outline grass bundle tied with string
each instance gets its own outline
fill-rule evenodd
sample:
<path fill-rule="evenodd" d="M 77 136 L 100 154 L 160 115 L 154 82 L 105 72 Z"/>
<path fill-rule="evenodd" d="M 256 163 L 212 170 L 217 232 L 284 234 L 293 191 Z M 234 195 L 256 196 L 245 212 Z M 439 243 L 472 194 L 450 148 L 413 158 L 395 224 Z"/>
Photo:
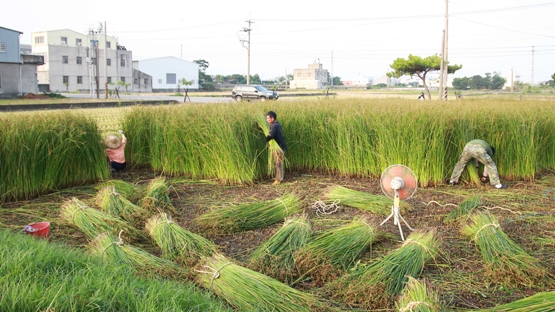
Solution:
<path fill-rule="evenodd" d="M 122 180 L 118 180 L 114 179 L 115 180 L 109 180 L 98 184 L 94 187 L 99 191 L 106 187 L 111 186 L 115 188 L 116 192 L 120 194 L 133 203 L 137 203 L 143 196 L 143 190 L 135 185 L 131 183 Z"/>
<path fill-rule="evenodd" d="M 147 273 L 158 274 L 162 273 L 169 274 L 184 274 L 181 276 L 186 276 L 185 271 L 177 266 L 174 262 L 160 258 L 143 250 L 131 245 L 125 244 L 122 238 L 122 232 L 121 230 L 116 240 L 113 236 L 107 233 L 102 233 L 89 243 L 88 248 L 91 254 L 98 256 L 106 260 L 115 266 L 125 265 Z"/>
<path fill-rule="evenodd" d="M 539 260 L 531 256 L 503 232 L 498 222 L 489 212 L 478 212 L 471 215 L 469 224 L 463 226 L 462 233 L 474 240 L 479 248 L 482 258 L 485 263 L 485 276 L 492 279 L 493 282 L 502 283 L 508 287 L 513 287 L 522 286 L 529 287 L 541 285 L 547 285 L 549 282 L 549 276 L 547 270 L 541 264 Z"/>
<path fill-rule="evenodd" d="M 158 177 L 151 180 L 146 188 L 145 195 L 140 201 L 141 206 L 148 210 L 156 210 L 156 208 L 168 210 L 172 213 L 174 209 L 170 199 L 169 194 L 170 187 L 165 178 L 163 177 Z"/>
<path fill-rule="evenodd" d="M 111 233 L 115 235 L 118 231 L 123 229 L 127 232 L 136 233 L 126 222 L 119 218 L 90 207 L 80 200 L 76 198 L 73 198 L 64 202 L 61 207 L 61 219 L 78 228 L 87 236 L 92 239 L 102 233 L 107 232 Z"/>
<path fill-rule="evenodd" d="M 203 287 L 214 292 L 215 294 L 224 299 L 231 305 L 240 311 L 324 311 L 325 307 L 321 303 L 314 295 L 297 290 L 279 281 L 261 273 L 245 268 L 234 263 L 220 254 L 216 254 L 211 257 L 203 259 L 199 264 L 195 271 L 196 275 L 195 280 Z"/>
<path fill-rule="evenodd" d="M 269 152 L 268 163 L 268 173 L 273 174 L 275 169 L 274 168 L 274 162 L 283 161 L 284 159 L 284 153 L 283 151 L 275 140 L 269 140 L 268 143 Z M 269 136 L 270 126 L 267 122 L 265 115 L 258 115 L 256 119 L 258 125 L 263 132 L 265 137 Z"/>
<path fill-rule="evenodd" d="M 300 212 L 301 208 L 299 198 L 292 193 L 288 193 L 277 199 L 246 204 L 229 206 L 215 209 L 208 213 L 197 217 L 197 223 L 207 231 L 216 234 L 228 234 L 252 229 L 265 227 L 283 220 L 288 216 Z"/>
<path fill-rule="evenodd" d="M 458 205 L 458 207 L 453 210 L 446 216 L 445 221 L 448 222 L 458 220 L 463 217 L 469 217 L 472 211 L 482 204 L 482 199 L 478 196 L 472 196 L 465 200 Z"/>
<path fill-rule="evenodd" d="M 257 271 L 277 279 L 285 283 L 290 284 L 296 276 L 295 271 L 295 261 L 293 256 L 296 251 L 307 243 L 311 238 L 312 230 L 307 215 L 303 214 L 298 216 L 294 216 L 285 221 L 283 225 L 278 231 L 255 250 L 250 257 L 250 267 Z"/>
<path fill-rule="evenodd" d="M 217 246 L 209 240 L 197 234 L 191 232 L 183 228 L 176 223 L 165 213 L 162 212 L 158 215 L 154 216 L 147 221 L 145 227 L 151 237 L 161 249 L 163 258 L 173 261 L 181 262 L 188 266 L 194 266 L 199 259 L 203 257 L 208 257 L 217 251 Z"/>
<path fill-rule="evenodd" d="M 365 220 L 361 218 L 356 218 L 349 223 L 343 226 L 331 229 L 320 234 L 313 240 L 300 249 L 294 256 L 297 269 L 301 274 L 309 276 L 313 279 L 317 286 L 322 286 L 326 283 L 339 277 L 343 271 L 348 270 L 361 256 L 379 237 L 377 231 Z"/>
<path fill-rule="evenodd" d="M 427 262 L 433 259 L 438 255 L 439 245 L 435 230 L 426 231 L 418 230 L 411 233 L 401 246 L 380 259 L 374 261 L 328 284 L 326 289 L 331 297 L 353 305 L 359 305 L 365 309 L 377 309 L 391 306 L 394 298 L 400 294 L 408 280 L 408 276 L 417 277 L 424 268 Z"/>
<path fill-rule="evenodd" d="M 99 190 L 95 199 L 95 204 L 103 211 L 115 217 L 120 217 L 126 221 L 143 220 L 148 216 L 148 211 L 141 207 L 134 204 L 126 198 L 120 193 L 117 192 L 115 186 L 107 186 Z"/>
<path fill-rule="evenodd" d="M 442 310 L 439 304 L 439 296 L 436 290 L 431 287 L 425 280 L 420 281 L 410 276 L 409 276 L 405 287 L 396 305 L 399 312 L 433 312 L 442 311 Z"/>
<path fill-rule="evenodd" d="M 495 306 L 497 307 L 492 308 L 477 310 L 473 310 L 476 312 L 519 312 L 553 312 L 555 309 L 555 290 L 550 292 L 543 292 L 537 293 L 532 296 L 521 299 L 506 304 Z"/>
<path fill-rule="evenodd" d="M 341 204 L 361 209 L 382 215 L 386 215 L 390 214 L 393 201 L 385 195 L 376 195 L 350 189 L 338 185 L 330 188 L 325 195 L 325 198 L 330 201 L 334 201 L 339 200 Z M 402 208 L 406 208 L 410 205 L 404 201 L 400 203 Z"/>

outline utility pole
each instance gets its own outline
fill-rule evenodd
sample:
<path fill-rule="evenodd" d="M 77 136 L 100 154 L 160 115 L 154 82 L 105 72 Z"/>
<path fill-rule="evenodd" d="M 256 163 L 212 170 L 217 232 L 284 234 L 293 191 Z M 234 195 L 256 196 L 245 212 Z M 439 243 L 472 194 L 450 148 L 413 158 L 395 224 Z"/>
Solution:
<path fill-rule="evenodd" d="M 445 23 L 443 36 L 442 51 L 442 57 L 440 69 L 441 73 L 440 78 L 440 87 L 439 94 L 440 100 L 447 100 L 447 95 L 448 73 L 448 0 L 445 0 Z"/>
<path fill-rule="evenodd" d="M 512 67 L 511 70 L 511 78 L 510 93 L 513 93 L 514 91 L 514 72 Z"/>
<path fill-rule="evenodd" d="M 250 35 L 251 29 L 251 24 L 255 22 L 253 21 L 249 19 L 250 20 L 244 21 L 248 23 L 248 28 L 244 28 L 240 31 L 247 32 L 248 34 L 248 40 L 240 39 L 240 41 L 244 48 L 245 47 L 244 44 L 245 40 L 247 43 L 248 59 L 247 76 L 247 84 L 250 84 L 250 50 L 251 39 Z"/>
<path fill-rule="evenodd" d="M 531 86 L 535 85 L 534 84 L 534 46 L 532 46 L 532 59 L 531 76 Z"/>
<path fill-rule="evenodd" d="M 105 83 L 105 97 L 107 100 L 108 96 L 108 83 L 107 62 L 107 52 L 108 54 L 107 45 L 107 35 L 106 20 L 104 23 L 104 63 Z"/>
<path fill-rule="evenodd" d="M 444 71 L 444 67 L 445 67 L 443 55 L 444 54 L 445 38 L 445 28 L 442 32 L 442 41 L 441 48 L 442 54 L 441 52 L 440 69 L 439 84 L 438 95 L 438 99 L 441 100 L 442 100 L 443 87 L 443 83 L 444 79 L 443 80 Z"/>
<path fill-rule="evenodd" d="M 333 88 L 333 50 L 331 53 L 331 85 Z"/>

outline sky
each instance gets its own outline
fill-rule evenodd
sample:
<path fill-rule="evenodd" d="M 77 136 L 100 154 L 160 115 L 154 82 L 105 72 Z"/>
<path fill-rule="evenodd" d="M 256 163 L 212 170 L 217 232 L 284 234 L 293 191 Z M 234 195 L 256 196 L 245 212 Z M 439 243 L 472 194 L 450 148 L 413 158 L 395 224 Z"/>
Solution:
<path fill-rule="evenodd" d="M 98 0 L 80 4 L 59 0 L 17 0 L 0 6 L 0 26 L 23 32 L 19 43 L 30 44 L 32 32 L 68 29 L 86 34 L 90 28 L 97 29 L 100 23 L 106 23 L 106 32 L 133 53 L 133 60 L 172 56 L 189 61 L 202 59 L 210 63 L 206 73 L 210 75 L 248 74 L 249 68 L 248 54 L 250 50 L 250 75 L 258 74 L 264 81 L 285 75 L 319 61 L 331 74 L 345 80 L 351 80 L 361 76 L 375 78 L 384 76 L 396 58 L 407 58 L 410 54 L 423 57 L 441 53 L 443 32 L 445 28 L 447 11 L 448 63 L 463 66 L 452 77 L 484 76 L 488 73 L 509 76 L 512 70 L 525 83 L 537 83 L 551 79 L 555 70 L 555 3 L 547 0 L 531 0 L 525 1 L 501 0 L 424 0 L 370 1 L 366 0 L 336 1 L 289 0 L 273 1 L 170 1 L 164 0 L 145 2 L 122 0 L 116 1 Z"/>

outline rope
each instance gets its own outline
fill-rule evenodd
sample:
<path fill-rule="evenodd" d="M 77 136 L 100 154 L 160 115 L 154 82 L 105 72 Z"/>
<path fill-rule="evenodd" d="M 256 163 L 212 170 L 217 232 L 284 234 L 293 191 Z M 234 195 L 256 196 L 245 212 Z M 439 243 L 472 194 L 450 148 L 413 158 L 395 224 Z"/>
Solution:
<path fill-rule="evenodd" d="M 285 208 L 286 214 L 286 216 L 289 215 L 289 214 L 287 206 L 282 200 L 278 198 L 277 200 L 281 202 Z"/>
<path fill-rule="evenodd" d="M 414 308 L 422 304 L 426 305 L 426 306 L 430 307 L 432 306 L 428 303 L 421 301 L 412 301 L 408 303 L 406 307 L 400 309 L 399 312 L 404 312 L 408 311 L 412 312 Z"/>
<path fill-rule="evenodd" d="M 81 205 L 75 197 L 74 196 L 73 200 L 76 204 L 78 208 L 74 212 L 73 210 L 72 217 L 72 221 L 74 225 L 75 223 L 75 219 L 74 221 L 75 213 L 79 211 L 83 211 L 87 208 L 89 208 L 85 205 Z"/>
<path fill-rule="evenodd" d="M 436 201 L 431 201 L 427 203 L 425 202 L 421 202 L 427 206 L 431 204 L 432 203 L 434 203 L 442 207 L 448 206 L 452 206 L 459 207 L 455 204 L 447 203 L 449 204 L 442 205 Z"/>
<path fill-rule="evenodd" d="M 170 224 L 174 224 L 175 222 L 171 220 L 165 220 L 161 221 L 157 223 L 153 226 L 152 231 L 154 231 L 157 227 L 158 226 L 161 224 L 165 223 Z"/>
<path fill-rule="evenodd" d="M 510 209 L 497 206 L 493 207 L 479 206 L 479 208 L 484 208 L 488 210 L 499 209 L 511 212 L 511 213 L 516 214 L 522 215 L 522 213 L 517 211 L 518 212 L 513 211 Z"/>
<path fill-rule="evenodd" d="M 115 242 L 113 242 L 107 245 L 103 250 L 101 254 L 101 258 L 102 257 L 107 248 L 113 245 L 117 245 L 117 246 L 121 247 L 124 243 L 121 237 L 123 230 L 120 230 L 119 235 L 118 234 L 119 241 Z"/>
<path fill-rule="evenodd" d="M 487 227 L 489 226 L 493 226 L 495 228 L 499 228 L 500 226 L 499 224 L 491 223 L 489 224 L 487 224 L 481 227 L 476 233 L 474 239 L 476 242 L 477 238 L 477 237 L 480 231 L 481 231 Z"/>
<path fill-rule="evenodd" d="M 196 272 L 208 274 L 212 274 L 212 277 L 210 281 L 209 288 L 212 288 L 213 282 L 215 279 L 219 278 L 220 275 L 219 272 L 221 270 L 226 266 L 230 264 L 234 264 L 232 262 L 228 262 L 226 263 L 216 270 L 210 271 L 212 272 L 208 271 L 195 270 Z M 207 268 L 212 269 L 211 267 L 207 266 L 202 266 Z"/>
<path fill-rule="evenodd" d="M 404 246 L 410 244 L 415 244 L 419 245 L 427 252 L 433 257 L 433 255 L 429 249 L 429 248 L 422 244 L 422 243 L 415 241 L 412 239 L 407 239 L 403 245 Z"/>
<path fill-rule="evenodd" d="M 311 207 L 311 209 L 315 210 L 317 214 L 324 214 L 329 215 L 333 213 L 337 212 L 340 207 L 338 204 L 340 203 L 340 202 L 339 198 L 332 203 L 328 205 L 327 205 L 322 201 L 316 201 Z"/>

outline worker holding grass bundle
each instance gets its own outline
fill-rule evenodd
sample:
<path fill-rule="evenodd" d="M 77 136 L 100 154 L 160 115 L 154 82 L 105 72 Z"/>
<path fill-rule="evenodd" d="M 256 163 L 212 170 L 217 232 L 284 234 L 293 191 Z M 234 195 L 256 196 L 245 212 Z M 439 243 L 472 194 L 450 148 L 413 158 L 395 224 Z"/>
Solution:
<path fill-rule="evenodd" d="M 107 147 L 105 153 L 108 158 L 109 162 L 109 167 L 111 172 L 121 171 L 121 170 L 125 169 L 126 165 L 124 150 L 128 139 L 124 135 L 122 130 L 117 130 L 121 135 L 121 139 L 116 135 L 112 134 L 107 136 L 104 141 Z"/>
<path fill-rule="evenodd" d="M 486 183 L 489 177 L 490 184 L 494 186 L 498 189 L 504 189 L 508 187 L 504 184 L 501 184 L 496 166 L 492 158 L 495 153 L 495 148 L 490 146 L 486 141 L 475 139 L 466 144 L 460 157 L 458 162 L 455 167 L 449 182 L 450 185 L 459 184 L 459 179 L 463 171 L 467 164 L 471 159 L 475 159 L 475 165 L 477 169 L 480 162 L 484 165 L 484 170 L 481 178 L 481 182 Z"/>
<path fill-rule="evenodd" d="M 283 167 L 284 154 L 287 148 L 286 146 L 285 139 L 281 125 L 277 120 L 277 114 L 273 111 L 269 111 L 266 115 L 266 120 L 270 127 L 269 133 L 266 137 L 266 141 L 269 142 L 273 139 L 278 145 L 281 149 L 281 151 L 274 151 L 272 154 L 274 162 L 275 173 L 274 184 L 280 184 L 283 179 L 284 172 Z"/>

